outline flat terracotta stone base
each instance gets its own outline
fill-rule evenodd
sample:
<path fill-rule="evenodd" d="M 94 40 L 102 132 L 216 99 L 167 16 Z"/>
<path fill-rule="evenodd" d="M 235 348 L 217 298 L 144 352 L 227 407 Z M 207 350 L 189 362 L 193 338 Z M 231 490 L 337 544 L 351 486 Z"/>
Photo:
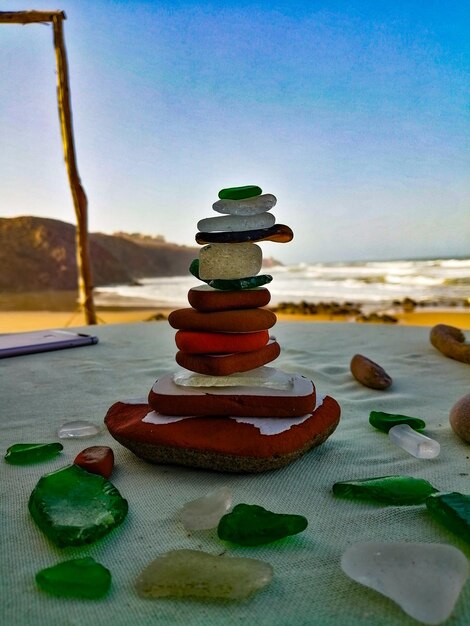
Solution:
<path fill-rule="evenodd" d="M 173 328 L 181 330 L 217 332 L 248 332 L 266 330 L 275 325 L 277 318 L 275 314 L 267 309 L 261 308 L 238 310 L 228 310 L 212 312 L 204 312 L 198 311 L 192 308 L 183 308 L 171 312 L 167 320 Z"/>
<path fill-rule="evenodd" d="M 152 463 L 181 465 L 227 472 L 250 473 L 267 471 L 283 467 L 325 441 L 335 429 L 340 419 L 340 407 L 332 397 L 327 396 L 321 405 L 303 423 L 295 425 L 280 434 L 272 435 L 262 435 L 259 429 L 250 424 L 237 422 L 227 417 L 195 417 L 168 424 L 159 425 L 143 422 L 143 418 L 151 411 L 151 407 L 145 404 L 134 405 L 118 402 L 111 406 L 104 420 L 111 436 L 139 457 Z"/>

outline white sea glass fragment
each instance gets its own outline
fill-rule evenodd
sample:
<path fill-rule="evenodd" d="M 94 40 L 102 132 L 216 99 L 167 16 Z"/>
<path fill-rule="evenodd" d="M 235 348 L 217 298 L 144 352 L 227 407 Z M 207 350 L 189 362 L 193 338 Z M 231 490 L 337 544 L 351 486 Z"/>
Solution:
<path fill-rule="evenodd" d="M 72 438 L 82 438 L 93 437 L 97 435 L 101 432 L 101 428 L 91 422 L 83 420 L 77 420 L 65 423 L 61 425 L 57 432 L 59 438 L 63 439 Z"/>
<path fill-rule="evenodd" d="M 424 459 L 431 459 L 437 457 L 440 452 L 440 444 L 436 441 L 414 430 L 407 424 L 399 424 L 391 428 L 388 433 L 389 437 L 392 442 L 406 451 L 410 454 L 417 458 Z"/>
<path fill-rule="evenodd" d="M 181 511 L 181 520 L 186 530 L 205 530 L 215 528 L 218 524 L 223 515 L 225 515 L 232 505 L 232 494 L 229 488 L 224 486 L 184 505 Z"/>
<path fill-rule="evenodd" d="M 202 232 L 240 232 L 252 230 L 269 228 L 275 224 L 275 218 L 274 214 L 267 212 L 246 216 L 227 215 L 202 219 L 197 224 L 198 230 Z"/>
<path fill-rule="evenodd" d="M 287 373 L 272 367 L 263 366 L 246 372 L 237 373 L 226 376 L 212 376 L 196 373 L 186 370 L 179 371 L 173 374 L 173 382 L 177 385 L 187 387 L 232 387 L 245 386 L 270 389 L 289 390 L 293 388 L 295 375 Z"/>
<path fill-rule="evenodd" d="M 276 197 L 271 194 L 264 194 L 244 199 L 235 200 L 233 199 L 223 199 L 219 200 L 212 205 L 214 211 L 225 214 L 245 216 L 258 214 L 268 211 L 276 205 L 277 201 Z"/>
<path fill-rule="evenodd" d="M 249 242 L 245 243 L 217 244 L 209 244 L 200 249 L 199 254 L 199 276 L 201 280 L 208 280 L 217 279 L 228 280 L 256 276 L 262 267 L 262 249 L 256 244 Z"/>
<path fill-rule="evenodd" d="M 455 547 L 443 544 L 384 542 L 366 542 L 352 545 L 341 557 L 341 566 L 344 572 L 355 581 L 375 590 L 396 602 L 408 615 L 425 624 L 437 625 L 446 620 L 452 612 L 469 573 L 469 566 L 466 556 Z"/>

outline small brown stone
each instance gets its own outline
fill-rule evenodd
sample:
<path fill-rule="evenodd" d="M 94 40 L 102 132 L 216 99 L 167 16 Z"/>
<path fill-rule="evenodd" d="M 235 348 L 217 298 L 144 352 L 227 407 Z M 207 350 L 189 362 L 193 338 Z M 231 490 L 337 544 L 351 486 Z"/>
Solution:
<path fill-rule="evenodd" d="M 448 357 L 461 362 L 470 364 L 470 344 L 465 343 L 465 334 L 458 328 L 443 324 L 438 324 L 431 329 L 430 336 L 430 340 L 432 345 L 443 354 Z"/>
<path fill-rule="evenodd" d="M 363 385 L 372 389 L 383 390 L 387 389 L 392 383 L 392 379 L 381 366 L 364 356 L 357 353 L 352 359 L 350 365 L 350 369 L 355 379 Z"/>
<path fill-rule="evenodd" d="M 106 478 L 109 478 L 112 472 L 114 464 L 114 454 L 112 448 L 105 446 L 91 446 L 81 451 L 74 460 L 74 464 L 91 473 L 100 475 Z"/>
<path fill-rule="evenodd" d="M 470 393 L 458 400 L 451 410 L 449 417 L 450 424 L 454 432 L 462 439 L 468 443 L 470 443 Z"/>

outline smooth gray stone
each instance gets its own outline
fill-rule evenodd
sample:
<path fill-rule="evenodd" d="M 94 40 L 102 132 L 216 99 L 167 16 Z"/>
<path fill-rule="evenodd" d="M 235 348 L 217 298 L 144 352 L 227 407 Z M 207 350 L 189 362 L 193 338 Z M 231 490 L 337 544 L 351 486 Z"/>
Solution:
<path fill-rule="evenodd" d="M 277 200 L 275 196 L 271 194 L 264 194 L 261 195 L 241 200 L 230 200 L 232 199 L 219 200 L 212 205 L 213 210 L 220 213 L 243 216 L 250 216 L 268 211 L 276 205 Z"/>
<path fill-rule="evenodd" d="M 257 229 L 269 228 L 275 224 L 275 217 L 272 213 L 265 212 L 247 216 L 229 215 L 201 219 L 197 224 L 197 229 L 202 232 L 238 232 Z"/>

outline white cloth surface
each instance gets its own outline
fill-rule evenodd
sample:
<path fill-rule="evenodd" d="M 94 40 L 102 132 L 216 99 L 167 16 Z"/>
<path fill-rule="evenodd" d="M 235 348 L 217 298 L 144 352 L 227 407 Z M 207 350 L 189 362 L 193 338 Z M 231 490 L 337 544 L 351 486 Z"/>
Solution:
<path fill-rule="evenodd" d="M 1 461 L 0 493 L 1 545 L 0 625 L 5 626 L 93 626 L 168 625 L 201 626 L 242 624 L 263 626 L 405 626 L 417 623 L 389 600 L 347 578 L 340 568 L 340 557 L 351 543 L 372 540 L 448 543 L 470 554 L 468 546 L 432 520 L 423 506 L 400 507 L 360 503 L 333 497 L 331 489 L 335 481 L 399 474 L 425 478 L 441 491 L 469 492 L 470 446 L 459 440 L 449 427 L 448 414 L 453 404 L 470 391 L 470 366 L 444 357 L 429 343 L 429 328 L 327 323 L 277 323 L 276 332 L 282 351 L 274 366 L 312 378 L 319 393 L 333 395 L 343 408 L 340 425 L 327 442 L 284 469 L 258 475 L 234 475 L 145 463 L 119 444 L 104 429 L 95 439 L 63 440 L 64 450 L 58 459 L 27 466 L 13 466 Z M 99 337 L 99 345 L 0 360 L 0 429 L 3 453 L 11 444 L 59 441 L 55 431 L 66 421 L 84 419 L 102 425 L 107 408 L 117 400 L 146 396 L 156 377 L 176 369 L 174 331 L 164 322 L 80 328 Z M 110 445 L 115 453 L 116 466 L 110 480 L 129 502 L 129 514 L 123 524 L 102 540 L 82 548 L 56 548 L 35 525 L 28 512 L 27 500 L 40 476 L 71 463 L 79 451 L 90 445 Z M 142 600 L 135 592 L 134 581 L 145 565 L 160 553 L 179 548 L 201 549 L 211 553 L 260 558 L 274 567 L 274 578 L 269 587 L 243 603 L 213 603 L 188 600 Z M 185 532 L 177 513 L 185 503 L 225 484 L 233 491 L 234 503 L 258 504 L 272 511 L 305 515 L 310 523 L 303 533 L 271 545 L 245 548 L 224 544 L 214 531 Z M 36 571 L 67 559 L 89 554 L 112 571 L 113 580 L 110 595 L 99 601 L 59 599 L 38 590 L 34 578 Z M 368 425 L 371 409 L 422 417 L 427 423 L 425 433 L 441 443 L 441 455 L 433 460 L 418 460 L 390 443 L 387 436 Z M 358 352 L 381 364 L 394 380 L 393 387 L 383 392 L 362 387 L 350 374 L 349 361 Z M 470 585 L 467 581 L 449 624 L 467 626 L 470 622 Z"/>

